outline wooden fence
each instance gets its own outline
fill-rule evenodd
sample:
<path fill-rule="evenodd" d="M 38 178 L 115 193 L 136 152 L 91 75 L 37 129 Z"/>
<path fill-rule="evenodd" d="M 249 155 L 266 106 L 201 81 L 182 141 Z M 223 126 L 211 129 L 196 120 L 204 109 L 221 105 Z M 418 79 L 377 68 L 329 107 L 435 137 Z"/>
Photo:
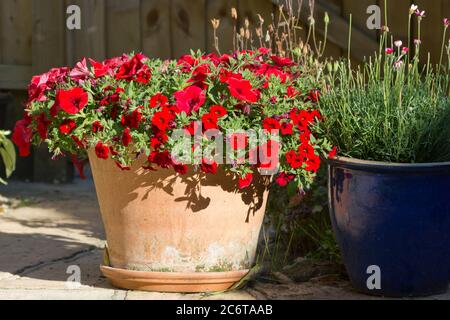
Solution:
<path fill-rule="evenodd" d="M 43 72 L 52 67 L 67 65 L 72 65 L 82 57 L 91 57 L 98 60 L 132 51 L 141 51 L 150 57 L 173 58 L 188 53 L 190 49 L 213 50 L 213 38 L 210 20 L 215 17 L 221 20 L 219 31 L 222 51 L 231 49 L 233 25 L 230 14 L 231 6 L 238 9 L 240 25 L 247 17 L 252 23 L 257 21 L 256 13 L 260 13 L 266 21 L 271 21 L 271 15 L 278 11 L 277 0 L 81 0 L 1 0 L 0 5 L 0 92 L 7 90 L 13 93 L 0 125 L 10 127 L 21 112 L 20 102 L 25 99 L 24 90 L 32 75 Z M 318 32 L 323 34 L 323 13 L 328 12 L 331 18 L 327 54 L 336 57 L 347 54 L 348 15 L 352 12 L 354 24 L 352 51 L 354 60 L 361 60 L 376 48 L 377 31 L 368 30 L 366 26 L 368 6 L 375 4 L 382 6 L 385 0 L 315 0 L 315 17 L 318 27 Z M 407 11 L 413 1 L 428 13 L 423 23 L 423 39 L 427 50 L 431 50 L 434 62 L 438 59 L 441 41 L 442 19 L 450 16 L 450 0 L 388 0 L 389 12 L 388 20 L 390 29 L 401 39 L 407 39 Z M 32 176 L 37 180 L 70 179 L 70 168 L 63 162 L 48 161 L 48 154 L 43 149 L 35 151 L 34 160 L 20 160 L 26 168 L 40 166 L 39 170 L 28 169 L 24 175 Z M 68 5 L 78 5 L 81 10 L 81 30 L 68 30 L 66 26 L 67 10 Z M 303 10 L 302 20 L 306 24 L 308 20 L 308 0 L 302 0 Z M 42 167 L 53 168 L 42 171 Z"/>

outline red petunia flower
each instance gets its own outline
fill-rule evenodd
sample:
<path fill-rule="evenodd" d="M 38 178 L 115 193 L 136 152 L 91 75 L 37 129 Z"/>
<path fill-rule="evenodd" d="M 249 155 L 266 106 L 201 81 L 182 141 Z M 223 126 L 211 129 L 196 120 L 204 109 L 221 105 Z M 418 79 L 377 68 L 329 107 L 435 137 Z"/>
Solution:
<path fill-rule="evenodd" d="M 279 186 L 283 187 L 287 185 L 289 182 L 293 180 L 295 176 L 291 174 L 287 174 L 283 172 L 282 171 L 275 179 L 275 180 Z"/>
<path fill-rule="evenodd" d="M 156 112 L 153 117 L 152 120 L 152 124 L 157 128 L 162 131 L 166 131 L 169 126 L 171 119 L 172 121 L 172 116 L 171 114 L 167 112 L 162 111 L 160 112 Z"/>
<path fill-rule="evenodd" d="M 296 90 L 293 86 L 288 86 L 287 91 L 287 95 L 289 98 L 293 98 L 299 94 L 300 92 Z"/>
<path fill-rule="evenodd" d="M 289 122 L 283 122 L 281 125 L 281 134 L 284 135 L 292 135 L 293 133 L 293 125 Z"/>
<path fill-rule="evenodd" d="M 320 97 L 320 90 L 316 89 L 312 90 L 311 90 L 308 96 L 307 100 L 309 100 L 313 102 L 313 103 L 317 103 L 319 101 Z"/>
<path fill-rule="evenodd" d="M 271 118 L 267 118 L 263 120 L 263 128 L 268 131 L 275 130 L 276 130 L 280 129 L 281 125 L 280 124 L 276 119 Z"/>
<path fill-rule="evenodd" d="M 253 174 L 248 172 L 244 178 L 239 178 L 238 185 L 239 189 L 244 189 L 251 185 L 251 183 L 253 179 Z"/>
<path fill-rule="evenodd" d="M 177 62 L 177 65 L 181 66 L 183 72 L 190 72 L 192 68 L 198 64 L 198 60 L 197 60 L 193 57 L 190 55 L 182 55 Z"/>
<path fill-rule="evenodd" d="M 251 84 L 250 81 L 246 80 L 240 80 L 232 77 L 228 81 L 228 88 L 232 96 L 242 101 L 244 101 L 250 103 L 254 103 L 258 101 L 259 97 L 259 95 L 258 91 L 253 89 Z"/>
<path fill-rule="evenodd" d="M 264 55 L 270 53 L 271 49 L 270 48 L 262 47 L 258 49 L 259 54 Z"/>
<path fill-rule="evenodd" d="M 86 147 L 85 142 L 79 139 L 77 136 L 73 135 L 72 134 L 71 138 L 77 145 L 80 149 L 85 149 Z"/>
<path fill-rule="evenodd" d="M 63 134 L 67 135 L 71 133 L 76 127 L 76 123 L 71 119 L 66 119 L 61 123 L 59 127 L 59 131 Z"/>
<path fill-rule="evenodd" d="M 150 106 L 151 108 L 162 107 L 166 106 L 168 102 L 168 98 L 162 94 L 160 93 L 158 93 L 151 97 L 150 102 Z"/>
<path fill-rule="evenodd" d="M 130 167 L 126 166 L 124 166 L 120 163 L 116 161 L 115 160 L 115 165 L 120 169 L 123 171 L 130 171 L 131 169 Z"/>
<path fill-rule="evenodd" d="M 174 96 L 176 100 L 176 106 L 180 112 L 184 112 L 189 116 L 193 111 L 197 111 L 204 103 L 206 98 L 205 93 L 202 89 L 196 86 L 189 86 L 183 90 L 176 92 Z"/>
<path fill-rule="evenodd" d="M 304 161 L 304 157 L 292 150 L 291 150 L 287 152 L 285 156 L 288 163 L 293 169 L 301 168 L 303 165 Z"/>
<path fill-rule="evenodd" d="M 240 80 L 242 79 L 242 76 L 243 75 L 234 73 L 226 69 L 222 68 L 219 72 L 219 78 L 220 82 L 225 83 L 227 83 L 228 82 L 230 78 L 234 78 Z"/>
<path fill-rule="evenodd" d="M 126 147 L 131 143 L 132 139 L 130 132 L 130 128 L 127 127 L 123 132 L 121 140 L 123 145 Z"/>
<path fill-rule="evenodd" d="M 216 174 L 218 165 L 217 164 L 214 160 L 209 160 L 203 157 L 201 165 L 201 170 L 206 173 Z"/>
<path fill-rule="evenodd" d="M 98 62 L 90 58 L 89 59 L 89 60 L 91 64 L 94 68 L 94 74 L 96 78 L 99 78 L 105 76 L 107 73 L 108 75 L 109 67 L 100 62 Z"/>
<path fill-rule="evenodd" d="M 123 79 L 129 81 L 134 81 L 146 84 L 148 83 L 151 77 L 151 72 L 147 65 L 143 64 L 143 61 L 147 58 L 141 54 L 135 54 L 130 60 L 123 63 L 120 67 L 115 76 L 117 80 Z"/>
<path fill-rule="evenodd" d="M 319 110 L 312 110 L 310 113 L 310 114 L 313 119 L 317 119 L 318 121 L 322 120 L 322 116 Z"/>
<path fill-rule="evenodd" d="M 202 116 L 202 121 L 203 127 L 205 131 L 207 130 L 214 129 L 218 129 L 217 118 L 215 115 L 207 113 Z"/>
<path fill-rule="evenodd" d="M 219 118 L 222 117 L 223 117 L 227 114 L 227 110 L 222 106 L 218 105 L 215 105 L 210 108 L 210 113 L 214 115 Z"/>
<path fill-rule="evenodd" d="M 198 66 L 197 66 L 193 72 L 192 73 L 192 77 L 187 81 L 190 83 L 203 89 L 207 88 L 206 80 L 209 73 L 210 73 L 210 69 L 208 64 L 202 64 Z"/>
<path fill-rule="evenodd" d="M 155 136 L 150 139 L 150 145 L 153 150 L 158 150 L 162 145 L 168 141 L 168 135 L 163 132 L 164 131 L 160 131 L 156 133 Z"/>
<path fill-rule="evenodd" d="M 281 71 L 279 67 L 275 67 L 268 64 L 262 64 L 258 66 L 253 68 L 255 74 L 265 76 L 266 80 L 270 80 L 271 77 L 274 76 L 280 79 L 281 83 L 285 83 L 288 79 L 288 78 L 292 78 L 291 74 L 282 70 Z M 268 81 L 264 86 L 264 88 L 268 88 Z"/>
<path fill-rule="evenodd" d="M 142 119 L 142 115 L 140 111 L 140 108 L 142 107 L 138 107 L 130 114 L 126 115 L 122 115 L 121 121 L 122 125 L 132 128 L 137 129 L 139 128 L 139 125 Z"/>
<path fill-rule="evenodd" d="M 270 57 L 273 62 L 279 67 L 285 67 L 292 66 L 296 63 L 289 58 L 285 57 L 279 57 L 274 55 Z"/>
<path fill-rule="evenodd" d="M 30 155 L 30 150 L 32 134 L 32 130 L 29 126 L 31 122 L 29 118 L 25 118 L 16 122 L 13 133 L 12 137 L 12 141 L 15 143 L 19 150 L 19 154 L 22 158 Z"/>
<path fill-rule="evenodd" d="M 306 161 L 306 165 L 305 169 L 308 171 L 317 172 L 320 167 L 321 162 L 320 157 L 314 154 L 309 158 Z"/>
<path fill-rule="evenodd" d="M 176 106 L 168 105 L 163 107 L 162 112 L 168 113 L 170 116 L 172 120 L 176 118 L 176 115 L 180 113 L 177 107 Z"/>
<path fill-rule="evenodd" d="M 314 121 L 314 115 L 308 111 L 307 110 L 303 110 L 293 109 L 289 114 L 289 116 L 295 126 L 296 125 L 300 130 L 304 131 L 308 129 L 308 125 Z"/>
<path fill-rule="evenodd" d="M 59 90 L 57 93 L 57 99 L 62 110 L 63 110 L 69 114 L 76 114 L 86 106 L 88 102 L 88 94 L 81 88 L 77 87 L 69 90 Z"/>
<path fill-rule="evenodd" d="M 103 159 L 108 159 L 109 151 L 109 150 L 108 146 L 104 145 L 100 140 L 96 145 L 95 148 L 95 152 L 98 158 Z"/>
<path fill-rule="evenodd" d="M 196 133 L 200 134 L 200 126 L 198 121 L 192 121 L 190 124 L 184 127 L 185 131 L 191 135 L 195 135 Z"/>
<path fill-rule="evenodd" d="M 71 154 L 71 160 L 75 167 L 79 173 L 81 179 L 85 180 L 86 178 L 85 174 L 84 173 L 84 169 L 85 161 L 78 159 L 77 155 L 73 154 L 72 156 Z"/>
<path fill-rule="evenodd" d="M 174 170 L 179 174 L 183 175 L 187 173 L 188 171 L 188 166 L 183 164 L 177 164 L 173 166 Z"/>
<path fill-rule="evenodd" d="M 46 115 L 45 113 L 41 113 L 36 119 L 37 123 L 37 130 L 39 135 L 42 140 L 44 140 L 47 138 L 48 134 L 48 127 L 51 122 L 51 121 L 48 120 Z"/>
<path fill-rule="evenodd" d="M 167 168 L 173 164 L 170 154 L 167 150 L 166 150 L 162 152 L 152 151 L 149 156 L 147 160 L 151 163 L 155 163 L 162 168 Z"/>
<path fill-rule="evenodd" d="M 330 152 L 329 151 L 328 157 L 331 159 L 335 158 L 337 153 L 337 148 L 335 145 Z"/>
<path fill-rule="evenodd" d="M 92 125 L 92 129 L 93 133 L 96 133 L 102 131 L 104 128 L 100 121 L 96 120 L 98 121 L 94 121 Z"/>

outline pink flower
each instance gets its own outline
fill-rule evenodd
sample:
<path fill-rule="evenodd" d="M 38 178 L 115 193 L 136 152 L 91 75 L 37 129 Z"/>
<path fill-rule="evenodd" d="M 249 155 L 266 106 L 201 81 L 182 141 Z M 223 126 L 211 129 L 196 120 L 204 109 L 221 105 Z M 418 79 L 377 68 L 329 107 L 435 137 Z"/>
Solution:
<path fill-rule="evenodd" d="M 407 54 L 409 52 L 409 48 L 407 47 L 403 47 L 402 49 L 402 53 L 405 54 Z"/>
<path fill-rule="evenodd" d="M 397 60 L 399 61 L 394 62 L 394 69 L 399 70 L 404 64 L 405 63 L 401 60 Z"/>
<path fill-rule="evenodd" d="M 175 93 L 174 96 L 176 100 L 176 106 L 180 112 L 184 112 L 189 116 L 193 111 L 197 111 L 204 103 L 206 98 L 204 91 L 200 88 L 196 86 L 190 86 Z"/>
<path fill-rule="evenodd" d="M 415 12 L 415 15 L 421 18 L 425 17 L 425 11 L 420 11 L 418 8 Z"/>
<path fill-rule="evenodd" d="M 394 49 L 392 48 L 386 48 L 385 51 L 385 53 L 389 55 L 394 53 Z"/>
<path fill-rule="evenodd" d="M 60 68 L 54 68 L 46 73 L 33 77 L 30 84 L 28 88 L 29 102 L 38 101 L 45 101 L 48 99 L 45 95 L 46 91 L 54 88 L 57 83 L 65 83 L 66 77 L 70 69 L 66 67 L 62 67 Z"/>
<path fill-rule="evenodd" d="M 76 63 L 75 67 L 70 71 L 69 75 L 73 80 L 78 82 L 86 80 L 90 75 L 90 71 L 87 66 L 86 62 L 86 58 L 83 58 L 80 62 Z"/>
<path fill-rule="evenodd" d="M 446 27 L 450 26 L 450 20 L 448 18 L 444 18 L 443 21 L 444 26 Z"/>

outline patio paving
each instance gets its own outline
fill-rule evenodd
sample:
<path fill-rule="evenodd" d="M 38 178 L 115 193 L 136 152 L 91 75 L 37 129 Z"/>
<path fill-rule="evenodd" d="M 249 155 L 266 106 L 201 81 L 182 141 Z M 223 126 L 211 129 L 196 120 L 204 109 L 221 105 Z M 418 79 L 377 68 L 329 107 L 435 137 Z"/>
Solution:
<path fill-rule="evenodd" d="M 348 282 L 327 277 L 321 277 L 302 283 L 296 283 L 283 275 L 279 275 L 279 284 L 255 281 L 243 289 L 224 293 L 211 295 L 193 294 L 158 293 L 120 290 L 110 285 L 100 272 L 98 267 L 102 260 L 102 253 L 105 241 L 98 205 L 92 180 L 77 180 L 72 184 L 59 185 L 31 183 L 13 181 L 7 186 L 0 187 L 1 202 L 5 203 L 0 208 L 0 246 L 2 254 L 0 256 L 0 299 L 99 299 L 103 300 L 146 299 L 236 299 L 242 300 L 265 299 L 374 299 L 353 291 Z M 71 276 L 70 269 L 79 267 L 81 272 L 81 285 L 66 280 Z M 431 297 L 427 299 L 450 299 L 450 292 L 443 295 Z"/>

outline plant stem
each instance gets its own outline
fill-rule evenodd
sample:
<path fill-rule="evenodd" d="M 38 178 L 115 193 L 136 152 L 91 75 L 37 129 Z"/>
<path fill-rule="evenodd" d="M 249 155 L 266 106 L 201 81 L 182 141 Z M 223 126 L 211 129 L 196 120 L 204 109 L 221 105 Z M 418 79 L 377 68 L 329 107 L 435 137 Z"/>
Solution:
<path fill-rule="evenodd" d="M 351 45 L 352 29 L 352 14 L 350 14 L 349 21 L 349 26 L 348 43 L 348 57 L 349 65 L 352 65 L 350 64 L 351 56 Z"/>
<path fill-rule="evenodd" d="M 410 45 L 411 41 L 411 19 L 412 15 L 410 14 L 409 13 L 408 22 L 408 41 L 407 45 L 408 49 L 408 58 L 410 55 L 411 49 Z"/>
<path fill-rule="evenodd" d="M 440 53 L 439 67 L 438 71 L 442 70 L 441 69 L 443 57 L 444 51 L 446 40 L 446 36 L 447 28 L 449 27 L 445 26 L 444 28 L 442 41 L 441 54 Z"/>

